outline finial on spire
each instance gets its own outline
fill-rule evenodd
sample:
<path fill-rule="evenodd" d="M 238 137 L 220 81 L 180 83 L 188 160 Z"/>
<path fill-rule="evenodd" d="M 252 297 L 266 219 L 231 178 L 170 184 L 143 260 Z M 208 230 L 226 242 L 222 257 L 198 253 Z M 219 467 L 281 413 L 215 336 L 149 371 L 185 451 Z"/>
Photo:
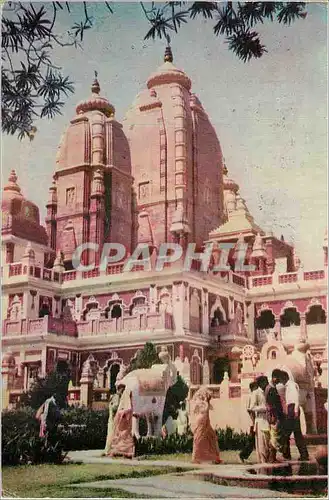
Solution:
<path fill-rule="evenodd" d="M 4 191 L 14 191 L 18 193 L 21 193 L 21 190 L 18 184 L 17 183 L 18 178 L 15 170 L 13 169 L 12 169 L 8 178 L 8 182 L 7 185 L 4 186 Z"/>
<path fill-rule="evenodd" d="M 100 92 L 100 86 L 97 78 L 98 76 L 98 72 L 96 71 L 94 71 L 95 78 L 92 84 L 91 91 L 92 89 L 92 93 L 97 94 L 101 93 Z"/>
<path fill-rule="evenodd" d="M 165 50 L 164 58 L 164 62 L 168 62 L 172 63 L 173 61 L 173 56 L 172 52 L 171 47 L 169 44 L 170 42 L 170 38 L 168 44 L 168 45 Z"/>

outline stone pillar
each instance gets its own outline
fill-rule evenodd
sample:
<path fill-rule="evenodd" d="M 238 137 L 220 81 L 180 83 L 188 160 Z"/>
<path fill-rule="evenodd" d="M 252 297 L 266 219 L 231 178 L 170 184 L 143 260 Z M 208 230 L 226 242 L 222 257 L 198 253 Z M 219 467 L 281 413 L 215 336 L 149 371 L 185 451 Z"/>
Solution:
<path fill-rule="evenodd" d="M 80 399 L 81 405 L 91 408 L 92 407 L 93 391 L 94 380 L 96 375 L 95 367 L 96 361 L 91 354 L 87 359 L 83 365 L 82 369 L 82 373 L 80 381 Z"/>
<path fill-rule="evenodd" d="M 150 299 L 150 303 L 149 301 L 150 306 L 149 311 L 153 313 L 155 313 L 157 309 L 157 288 L 155 284 L 151 284 L 150 287 L 149 293 Z"/>
<path fill-rule="evenodd" d="M 23 296 L 22 314 L 22 318 L 30 318 L 31 306 L 31 296 L 29 291 L 27 290 L 28 291 L 24 291 Z"/>
<path fill-rule="evenodd" d="M 173 312 L 175 328 L 175 334 L 183 334 L 189 330 L 189 291 L 188 284 L 184 282 L 180 281 L 181 282 L 173 282 Z"/>
<path fill-rule="evenodd" d="M 245 321 L 247 325 L 248 338 L 249 338 L 251 342 L 255 342 L 256 338 L 255 325 L 255 316 L 254 303 L 253 305 L 251 301 L 246 301 L 245 306 Z"/>
<path fill-rule="evenodd" d="M 185 357 L 183 364 L 182 372 L 180 373 L 182 377 L 187 385 L 190 385 L 190 365 L 189 361 L 187 357 Z"/>
<path fill-rule="evenodd" d="M 24 369 L 23 367 L 24 373 L 23 383 L 24 391 L 26 391 L 28 390 L 28 365 L 26 364 L 24 364 Z"/>
<path fill-rule="evenodd" d="M 46 376 L 46 372 L 47 354 L 47 349 L 46 347 L 42 349 L 41 358 L 41 362 L 40 373 L 41 377 L 45 377 Z"/>
<path fill-rule="evenodd" d="M 39 309 L 38 306 L 37 291 L 35 290 L 30 290 L 30 297 L 31 295 L 30 302 L 30 310 L 29 314 L 28 319 L 37 319 L 39 311 L 37 310 Z"/>
<path fill-rule="evenodd" d="M 76 294 L 75 305 L 75 311 L 76 321 L 80 321 L 82 319 L 83 307 L 83 301 L 82 296 L 79 292 L 79 294 Z"/>
<path fill-rule="evenodd" d="M 205 385 L 209 385 L 210 383 L 210 377 L 209 364 L 207 360 L 205 360 L 203 366 L 203 384 Z"/>
<path fill-rule="evenodd" d="M 2 317 L 3 319 L 7 319 L 8 315 L 9 301 L 9 297 L 7 294 L 3 294 L 1 303 L 2 302 L 1 306 L 2 310 Z"/>
<path fill-rule="evenodd" d="M 280 316 L 276 315 L 275 316 L 275 324 L 274 329 L 276 334 L 277 332 L 277 340 L 280 340 L 281 342 L 282 338 L 281 331 Z"/>
<path fill-rule="evenodd" d="M 230 379 L 231 382 L 236 383 L 239 381 L 239 371 L 238 373 L 240 359 L 241 355 L 241 351 L 239 349 L 233 348 L 231 352 L 229 353 L 230 373 L 231 376 Z"/>
<path fill-rule="evenodd" d="M 10 397 L 10 392 L 14 386 L 15 374 L 16 370 L 15 359 L 11 353 L 7 353 L 3 358 L 2 363 L 2 408 L 5 409 L 9 407 Z"/>
<path fill-rule="evenodd" d="M 307 337 L 307 330 L 306 319 L 306 315 L 305 313 L 301 313 L 300 316 L 300 340 L 301 342 L 306 341 Z"/>
<path fill-rule="evenodd" d="M 80 401 L 81 405 L 90 408 L 92 407 L 93 385 L 93 377 L 83 376 L 80 380 Z"/>
<path fill-rule="evenodd" d="M 59 318 L 61 317 L 61 305 L 60 301 L 61 297 L 58 295 L 54 295 L 53 313 L 54 317 Z"/>
<path fill-rule="evenodd" d="M 209 335 L 209 297 L 208 290 L 204 288 L 202 288 L 201 300 L 202 302 L 202 333 L 206 335 Z"/>
<path fill-rule="evenodd" d="M 234 298 L 233 296 L 229 296 L 228 309 L 228 319 L 231 320 L 234 318 Z"/>

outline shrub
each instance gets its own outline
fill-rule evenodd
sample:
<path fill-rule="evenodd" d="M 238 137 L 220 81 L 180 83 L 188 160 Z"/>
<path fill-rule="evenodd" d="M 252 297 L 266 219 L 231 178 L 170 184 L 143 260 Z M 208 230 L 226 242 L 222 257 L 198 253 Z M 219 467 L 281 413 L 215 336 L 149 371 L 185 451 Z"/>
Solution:
<path fill-rule="evenodd" d="M 156 455 L 178 453 L 192 453 L 193 445 L 193 435 L 190 428 L 187 433 L 181 436 L 177 434 L 170 435 L 164 439 L 160 438 L 150 438 L 142 437 L 136 444 L 136 455 Z M 239 433 L 228 427 L 225 429 L 219 429 L 216 431 L 220 450 L 239 450 L 243 448 L 247 441 L 248 437 L 247 433 Z"/>
<path fill-rule="evenodd" d="M 3 465 L 50 463 L 59 463 L 63 461 L 66 452 L 71 450 L 104 449 L 107 435 L 108 410 L 92 410 L 85 407 L 72 407 L 61 412 L 61 421 L 56 433 L 48 443 L 43 439 L 39 438 L 39 423 L 35 418 L 35 411 L 30 408 L 24 408 L 16 410 L 4 411 L 2 418 L 2 461 Z M 191 453 L 193 446 L 193 436 L 190 428 L 187 433 L 181 436 L 176 433 L 164 438 L 151 438 L 143 437 L 136 441 L 136 455 L 155 455 L 179 453 Z M 228 427 L 216 431 L 220 450 L 237 450 L 242 449 L 248 437 L 246 433 L 238 433 Z"/>
<path fill-rule="evenodd" d="M 60 463 L 64 460 L 65 456 L 62 440 L 59 432 L 51 436 L 46 440 L 39 437 L 39 423 L 35 418 L 35 411 L 29 408 L 23 408 L 25 409 L 4 411 L 2 415 L 2 465 L 32 464 L 49 463 Z"/>
<path fill-rule="evenodd" d="M 107 436 L 108 414 L 108 410 L 92 410 L 85 407 L 72 407 L 62 412 L 62 433 L 65 450 L 100 449 L 104 448 Z"/>

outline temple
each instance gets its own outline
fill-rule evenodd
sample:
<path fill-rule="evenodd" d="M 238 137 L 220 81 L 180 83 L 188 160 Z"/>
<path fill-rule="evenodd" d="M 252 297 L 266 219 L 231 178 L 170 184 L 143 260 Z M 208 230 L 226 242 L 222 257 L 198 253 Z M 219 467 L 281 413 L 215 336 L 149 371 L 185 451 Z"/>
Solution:
<path fill-rule="evenodd" d="M 90 96 L 76 106 L 76 112 L 60 141 L 46 208 L 45 228 L 41 225 L 38 207 L 25 198 L 16 171 L 12 171 L 4 187 L 2 200 L 3 302 L 3 407 L 13 406 L 36 378 L 51 371 L 58 360 L 64 360 L 71 366 L 70 403 L 101 406 L 107 401 L 119 371 L 147 341 L 153 342 L 159 351 L 165 345 L 179 372 L 190 387 L 191 396 L 202 383 L 209 386 L 219 406 L 229 400 L 233 413 L 215 412 L 212 418 L 219 425 L 230 424 L 243 428 L 233 411 L 246 395 L 249 379 L 280 361 L 299 373 L 309 406 L 304 408 L 308 432 L 325 432 L 326 418 L 322 409 L 327 397 L 327 235 L 323 243 L 324 259 L 322 270 L 305 270 L 292 245 L 259 227 L 250 213 L 236 181 L 229 176 L 217 135 L 199 98 L 191 92 L 192 82 L 188 76 L 174 65 L 172 52 L 168 46 L 162 66 L 152 74 L 128 111 L 123 124 L 117 121 L 114 106 L 102 93 L 97 77 L 92 84 Z M 124 272 L 124 261 L 100 267 L 100 253 L 104 243 L 121 243 L 128 257 L 139 243 L 146 244 L 154 256 L 163 242 L 179 243 L 185 249 L 193 242 L 199 252 L 209 243 L 214 243 L 210 269 L 204 272 L 196 258 L 190 271 L 184 271 L 178 264 L 166 266 L 162 272 L 146 270 L 137 265 L 129 272 Z M 84 265 L 96 263 L 90 271 L 79 271 L 73 266 L 72 257 L 77 246 L 89 242 L 97 243 L 100 249 L 86 250 L 82 257 Z M 216 271 L 221 243 L 231 243 L 228 270 Z M 244 265 L 254 265 L 253 271 L 236 271 L 233 265 L 242 248 L 246 249 Z"/>

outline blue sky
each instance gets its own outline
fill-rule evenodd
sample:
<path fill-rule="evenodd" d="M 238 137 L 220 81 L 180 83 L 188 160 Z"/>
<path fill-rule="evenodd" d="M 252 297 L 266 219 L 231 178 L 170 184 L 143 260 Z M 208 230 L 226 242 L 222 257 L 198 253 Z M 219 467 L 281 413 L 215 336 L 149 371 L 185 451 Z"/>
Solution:
<path fill-rule="evenodd" d="M 212 32 L 212 22 L 191 21 L 172 37 L 174 63 L 188 74 L 192 81 L 192 90 L 199 96 L 217 132 L 230 175 L 239 183 L 241 193 L 256 221 L 265 229 L 294 242 L 306 267 L 321 267 L 323 236 L 327 221 L 327 7 L 324 3 L 308 4 L 306 19 L 298 21 L 289 27 L 268 23 L 261 26 L 262 41 L 269 51 L 260 59 L 244 64 L 228 49 L 223 39 L 215 37 Z M 102 3 L 89 5 L 95 22 L 94 28 L 87 31 L 82 49 L 62 48 L 55 51 L 55 61 L 75 83 L 75 94 L 67 100 L 62 116 L 37 124 L 38 130 L 34 142 L 20 141 L 12 137 L 3 137 L 3 175 L 5 180 L 10 169 L 16 168 L 24 194 L 38 204 L 44 217 L 48 190 L 54 169 L 57 145 L 68 122 L 73 117 L 76 103 L 89 95 L 94 70 L 98 71 L 101 91 L 115 106 L 117 119 L 121 121 L 136 95 L 144 86 L 147 78 L 162 62 L 165 43 L 159 40 L 143 41 L 148 25 L 138 3 L 114 3 L 114 15 L 109 15 Z M 58 31 L 67 30 L 81 15 L 81 6 L 77 3 L 72 6 L 72 15 L 62 14 L 59 19 Z"/>

